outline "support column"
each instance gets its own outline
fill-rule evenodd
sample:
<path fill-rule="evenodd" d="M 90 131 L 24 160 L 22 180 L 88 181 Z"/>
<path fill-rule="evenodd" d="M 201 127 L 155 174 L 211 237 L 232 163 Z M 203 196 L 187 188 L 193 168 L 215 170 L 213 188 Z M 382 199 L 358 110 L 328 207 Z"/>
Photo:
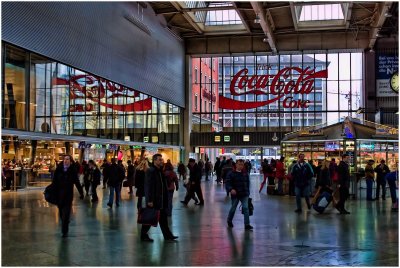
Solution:
<path fill-rule="evenodd" d="M 183 139 L 184 149 L 183 151 L 184 157 L 181 156 L 181 160 L 185 163 L 187 163 L 189 158 L 189 153 L 193 150 L 190 141 L 190 134 L 192 127 L 192 89 L 191 84 L 192 78 L 191 80 L 192 74 L 191 69 L 192 61 L 190 56 L 186 56 L 185 61 L 185 93 L 186 91 L 185 98 L 185 108 L 183 114 Z"/>

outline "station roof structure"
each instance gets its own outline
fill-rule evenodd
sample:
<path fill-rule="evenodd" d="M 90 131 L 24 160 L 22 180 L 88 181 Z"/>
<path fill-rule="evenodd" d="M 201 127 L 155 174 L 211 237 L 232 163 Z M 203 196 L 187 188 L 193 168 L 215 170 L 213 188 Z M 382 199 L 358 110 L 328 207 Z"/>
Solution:
<path fill-rule="evenodd" d="M 167 27 L 183 40 L 185 40 L 188 54 L 227 53 L 233 53 L 250 45 L 252 52 L 262 51 L 276 53 L 280 51 L 316 50 L 339 49 L 373 49 L 378 38 L 392 38 L 398 39 L 398 2 L 278 2 L 267 1 L 261 2 L 207 1 L 182 1 L 180 2 L 148 2 L 157 15 L 163 16 Z"/>

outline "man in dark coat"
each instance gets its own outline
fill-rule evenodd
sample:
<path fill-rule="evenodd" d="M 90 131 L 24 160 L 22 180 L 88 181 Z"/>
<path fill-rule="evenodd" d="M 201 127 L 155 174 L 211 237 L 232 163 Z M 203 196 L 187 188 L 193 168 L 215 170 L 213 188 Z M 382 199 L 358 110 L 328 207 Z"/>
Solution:
<path fill-rule="evenodd" d="M 216 175 L 217 179 L 216 177 L 216 181 L 218 184 L 221 180 L 221 167 L 220 169 L 221 163 L 220 158 L 216 158 L 216 161 L 214 165 L 214 171 Z"/>
<path fill-rule="evenodd" d="M 110 167 L 109 168 L 109 176 L 108 183 L 107 181 L 110 190 L 109 201 L 107 204 L 108 207 L 112 208 L 113 203 L 114 199 L 114 190 L 116 194 L 116 206 L 118 207 L 119 205 L 121 189 L 121 185 L 123 180 L 125 176 L 125 172 L 122 168 L 121 166 L 117 165 L 116 160 L 115 158 L 112 158 L 112 163 Z"/>
<path fill-rule="evenodd" d="M 298 213 L 302 212 L 301 201 L 302 196 L 305 198 L 308 209 L 311 209 L 310 199 L 309 201 L 311 180 L 313 176 L 313 172 L 312 168 L 309 164 L 305 162 L 304 158 L 304 154 L 298 154 L 298 162 L 293 166 L 292 171 L 292 178 L 294 181 L 296 198 L 296 202 L 297 208 L 294 212 Z"/>
<path fill-rule="evenodd" d="M 249 214 L 248 202 L 250 191 L 249 192 L 250 184 L 248 173 L 244 171 L 244 161 L 240 158 L 236 163 L 236 170 L 231 172 L 227 175 L 226 182 L 226 189 L 231 195 L 232 205 L 228 215 L 227 223 L 230 228 L 234 227 L 232 222 L 237 206 L 240 200 L 242 206 L 242 210 L 244 214 L 244 222 L 246 230 L 251 230 L 254 228 L 250 225 Z"/>
<path fill-rule="evenodd" d="M 390 171 L 388 167 L 385 163 L 385 160 L 382 159 L 380 162 L 380 165 L 376 166 L 374 170 L 377 174 L 377 178 L 376 195 L 376 199 L 378 202 L 379 198 L 380 188 L 382 188 L 382 200 L 385 200 L 386 194 L 386 182 L 385 178 L 388 173 L 390 173 Z"/>
<path fill-rule="evenodd" d="M 162 154 L 154 154 L 153 157 L 153 165 L 146 171 L 145 182 L 145 196 L 147 207 L 152 207 L 156 209 L 160 210 L 159 224 L 165 240 L 173 241 L 179 237 L 173 235 L 168 226 L 167 214 L 168 204 L 168 197 L 167 180 L 162 171 L 163 163 Z M 149 225 L 142 225 L 141 232 L 141 241 L 153 242 L 153 240 L 148 236 L 148 232 L 151 226 Z"/>
<path fill-rule="evenodd" d="M 73 199 L 73 185 L 75 184 L 80 194 L 80 198 L 83 199 L 83 190 L 79 180 L 77 171 L 74 166 L 72 162 L 72 157 L 69 155 L 65 155 L 63 162 L 59 165 L 57 167 L 54 174 L 53 181 L 55 188 L 57 192 L 57 197 L 58 201 L 57 204 L 59 211 L 59 215 L 61 219 L 62 227 L 62 231 L 63 237 L 67 237 L 71 211 Z"/>
<path fill-rule="evenodd" d="M 88 165 L 89 163 L 89 181 L 91 185 L 91 194 L 92 198 L 91 200 L 92 202 L 96 202 L 98 201 L 97 190 L 97 186 L 100 185 L 101 175 L 101 173 L 96 164 L 93 160 L 89 160 Z"/>
<path fill-rule="evenodd" d="M 128 164 L 127 173 L 128 189 L 129 189 L 128 194 L 133 194 L 133 190 L 132 187 L 134 186 L 135 170 L 136 172 L 135 167 L 132 163 L 131 160 L 128 160 L 127 163 Z"/>
<path fill-rule="evenodd" d="M 338 166 L 338 184 L 340 196 L 340 199 L 336 206 L 336 210 L 337 208 L 341 214 L 350 214 L 350 212 L 345 209 L 345 202 L 349 195 L 350 180 L 349 159 L 349 155 L 347 154 L 343 154 L 342 157 L 342 162 L 341 160 Z"/>
<path fill-rule="evenodd" d="M 200 206 L 204 205 L 204 201 L 201 186 L 201 170 L 197 163 L 196 165 L 195 159 L 190 158 L 192 159 L 189 159 L 189 163 L 188 167 L 190 172 L 189 183 L 189 190 L 185 197 L 184 201 L 180 202 L 186 205 L 187 205 L 190 200 L 194 194 L 197 194 L 197 198 L 198 196 L 200 202 L 195 205 L 200 205 Z"/>

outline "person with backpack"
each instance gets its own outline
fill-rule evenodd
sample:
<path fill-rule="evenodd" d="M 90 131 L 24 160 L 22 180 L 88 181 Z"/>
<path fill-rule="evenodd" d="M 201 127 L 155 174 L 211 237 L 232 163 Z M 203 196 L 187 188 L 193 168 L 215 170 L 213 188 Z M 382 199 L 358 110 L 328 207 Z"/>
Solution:
<path fill-rule="evenodd" d="M 302 195 L 304 197 L 307 205 L 308 209 L 311 209 L 310 199 L 309 198 L 310 192 L 310 188 L 311 180 L 313 176 L 313 172 L 312 168 L 309 164 L 305 162 L 304 158 L 304 154 L 300 153 L 298 156 L 298 162 L 293 166 L 292 171 L 292 175 L 294 182 L 295 186 L 296 202 L 297 209 L 294 211 L 297 213 L 302 213 L 301 199 Z"/>
<path fill-rule="evenodd" d="M 240 158 L 236 163 L 236 169 L 228 174 L 226 178 L 226 182 L 225 186 L 228 193 L 229 192 L 231 196 L 232 205 L 228 215 L 227 221 L 228 227 L 232 228 L 234 226 L 232 222 L 239 201 L 241 202 L 244 218 L 245 230 L 251 230 L 254 228 L 250 225 L 249 210 L 248 204 L 250 192 L 250 181 L 247 172 L 244 172 L 244 161 Z"/>
<path fill-rule="evenodd" d="M 179 190 L 179 186 L 177 174 L 174 171 L 173 165 L 170 162 L 165 164 L 164 169 L 164 175 L 167 179 L 168 199 L 168 207 L 166 212 L 168 217 L 172 217 L 172 207 L 173 195 L 175 190 L 177 191 Z"/>

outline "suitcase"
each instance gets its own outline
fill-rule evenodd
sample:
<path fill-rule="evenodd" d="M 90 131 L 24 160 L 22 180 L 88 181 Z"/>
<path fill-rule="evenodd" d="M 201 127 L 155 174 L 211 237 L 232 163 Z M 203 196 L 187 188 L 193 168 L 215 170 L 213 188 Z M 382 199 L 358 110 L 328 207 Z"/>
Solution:
<path fill-rule="evenodd" d="M 333 198 L 332 199 L 332 194 L 326 191 L 322 192 L 316 200 L 316 201 L 313 205 L 314 211 L 315 209 L 318 213 L 322 214 L 326 208 L 327 207 L 328 207 Z"/>

